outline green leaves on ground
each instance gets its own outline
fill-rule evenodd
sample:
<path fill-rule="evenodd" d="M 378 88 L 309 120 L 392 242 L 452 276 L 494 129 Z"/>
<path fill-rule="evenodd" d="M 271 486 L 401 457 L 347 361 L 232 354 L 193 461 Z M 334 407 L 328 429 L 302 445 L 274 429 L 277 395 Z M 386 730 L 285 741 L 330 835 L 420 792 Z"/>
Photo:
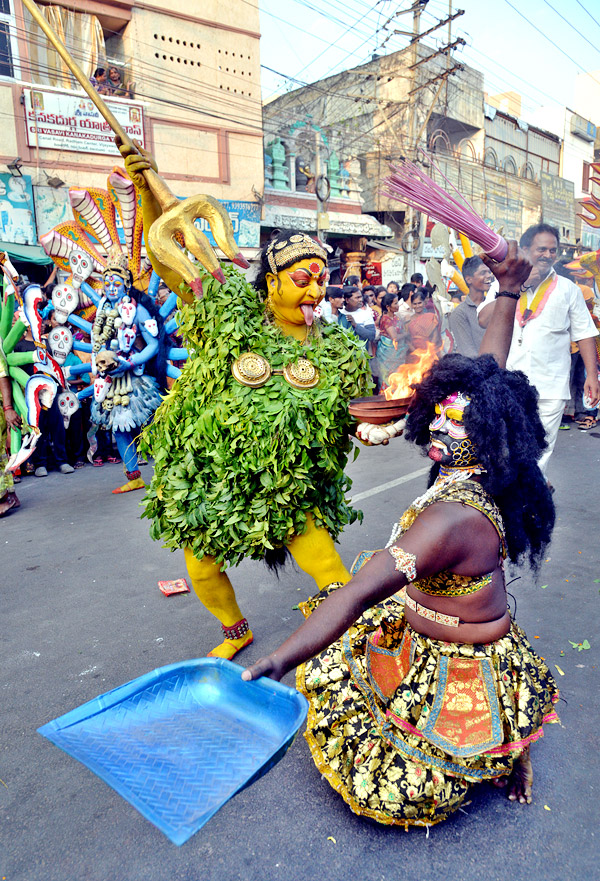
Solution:
<path fill-rule="evenodd" d="M 578 651 L 587 650 L 591 648 L 591 646 L 588 640 L 584 638 L 583 642 L 574 642 L 570 640 L 569 641 L 573 649 L 577 649 Z"/>

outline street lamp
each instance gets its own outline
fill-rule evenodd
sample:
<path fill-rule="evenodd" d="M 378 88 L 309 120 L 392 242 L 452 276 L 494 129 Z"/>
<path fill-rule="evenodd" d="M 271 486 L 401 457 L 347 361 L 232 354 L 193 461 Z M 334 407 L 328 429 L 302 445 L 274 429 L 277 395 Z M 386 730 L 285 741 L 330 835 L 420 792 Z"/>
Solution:
<path fill-rule="evenodd" d="M 10 173 L 14 177 L 22 177 L 21 167 L 23 163 L 19 156 L 7 164 L 6 168 L 7 167 Z"/>

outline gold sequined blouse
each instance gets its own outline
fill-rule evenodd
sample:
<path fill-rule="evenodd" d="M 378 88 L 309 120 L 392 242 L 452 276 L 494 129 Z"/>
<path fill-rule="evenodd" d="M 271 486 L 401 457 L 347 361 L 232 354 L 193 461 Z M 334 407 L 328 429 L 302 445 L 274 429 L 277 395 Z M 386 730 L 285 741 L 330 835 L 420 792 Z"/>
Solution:
<path fill-rule="evenodd" d="M 506 544 L 504 528 L 500 511 L 489 495 L 477 481 L 468 480 L 443 488 L 418 510 L 411 505 L 399 520 L 400 536 L 406 532 L 415 521 L 419 513 L 431 504 L 439 502 L 457 502 L 480 511 L 493 525 L 500 538 L 502 559 L 506 557 Z M 459 575 L 449 571 L 443 571 L 431 576 L 414 580 L 413 583 L 416 588 L 424 593 L 435 596 L 460 596 L 474 593 L 491 583 L 493 573 L 474 576 Z"/>

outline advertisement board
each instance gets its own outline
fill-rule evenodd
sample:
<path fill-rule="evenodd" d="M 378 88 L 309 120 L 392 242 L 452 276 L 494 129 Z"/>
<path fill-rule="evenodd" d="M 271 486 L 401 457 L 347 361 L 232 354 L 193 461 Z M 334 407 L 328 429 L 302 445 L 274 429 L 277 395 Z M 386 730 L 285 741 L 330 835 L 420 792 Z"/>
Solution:
<path fill-rule="evenodd" d="M 575 226 L 574 182 L 570 181 L 543 171 L 540 174 L 542 210 L 543 222 L 558 228 L 560 233 L 561 241 L 568 240 L 574 240 Z"/>
<path fill-rule="evenodd" d="M 33 148 L 52 149 L 66 151 L 119 155 L 112 131 L 90 99 L 82 93 L 54 91 L 42 88 L 23 89 L 28 146 Z M 130 101 L 105 98 L 106 104 L 129 136 L 137 139 L 144 147 L 143 106 Z"/>
<path fill-rule="evenodd" d="M 16 177 L 8 173 L 0 173 L 0 242 L 12 243 L 26 245 L 37 245 L 37 239 L 31 178 L 26 175 Z"/>
<path fill-rule="evenodd" d="M 260 248 L 260 206 L 254 202 L 219 200 L 228 213 L 232 223 L 235 240 L 240 248 Z M 216 244 L 211 232 L 208 221 L 202 218 L 196 218 L 195 223 L 196 227 L 204 233 L 212 245 Z"/>
<path fill-rule="evenodd" d="M 55 188 L 48 186 L 34 186 L 33 189 L 37 229 L 39 238 L 61 223 L 74 220 L 68 196 L 68 190 L 66 186 Z"/>

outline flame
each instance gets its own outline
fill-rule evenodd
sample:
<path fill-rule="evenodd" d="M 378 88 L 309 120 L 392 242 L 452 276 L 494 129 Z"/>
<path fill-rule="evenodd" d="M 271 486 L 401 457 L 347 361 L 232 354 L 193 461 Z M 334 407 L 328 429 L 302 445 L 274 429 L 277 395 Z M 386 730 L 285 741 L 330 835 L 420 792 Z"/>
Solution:
<path fill-rule="evenodd" d="M 590 216 L 582 213 L 577 214 L 586 224 L 594 228 L 600 228 L 600 202 L 592 194 L 590 197 L 579 201 L 579 203 L 584 211 L 588 211 Z"/>
<path fill-rule="evenodd" d="M 390 400 L 410 397 L 413 393 L 412 384 L 418 383 L 438 358 L 436 345 L 430 342 L 425 349 L 420 349 L 413 352 L 410 357 L 411 361 L 400 366 L 398 370 L 390 375 L 388 381 L 388 386 L 384 391 L 386 399 Z"/>

